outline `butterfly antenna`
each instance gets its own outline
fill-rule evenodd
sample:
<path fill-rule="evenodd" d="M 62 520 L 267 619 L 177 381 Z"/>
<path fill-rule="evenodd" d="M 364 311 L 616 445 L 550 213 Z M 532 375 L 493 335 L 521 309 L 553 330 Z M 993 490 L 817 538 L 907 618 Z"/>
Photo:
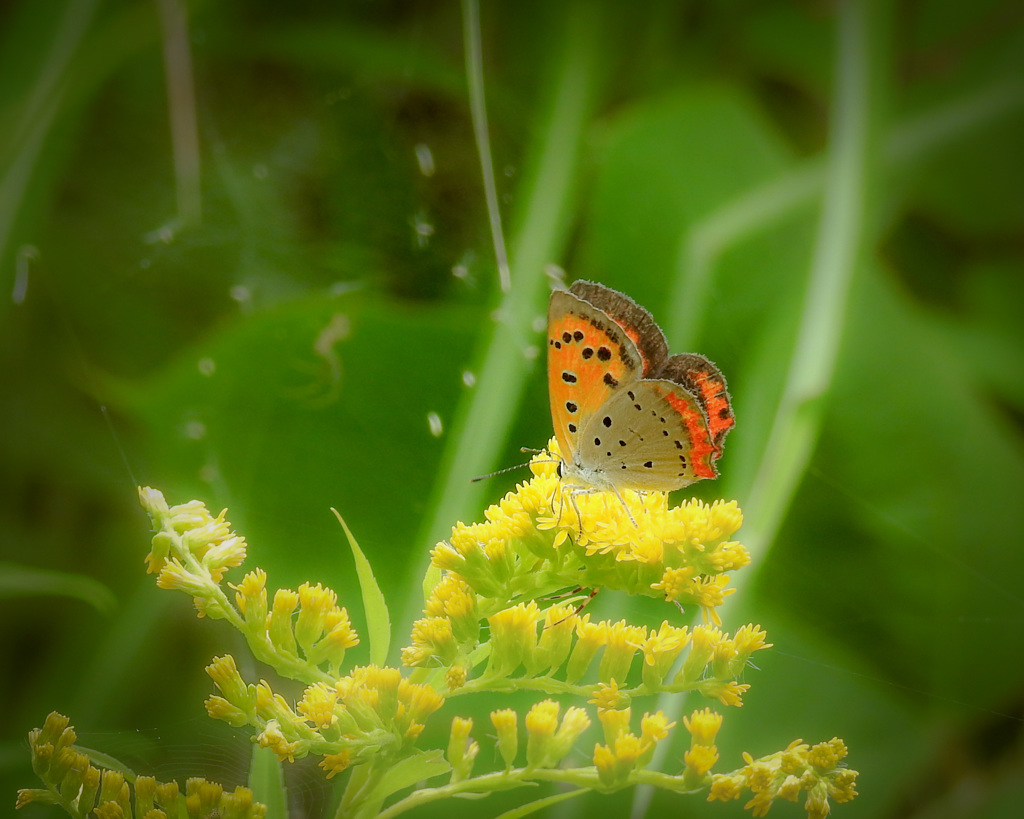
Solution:
<path fill-rule="evenodd" d="M 529 466 L 529 463 L 525 463 L 508 467 L 489 473 L 479 476 L 471 478 L 469 482 L 477 482 L 491 478 L 496 476 Z"/>

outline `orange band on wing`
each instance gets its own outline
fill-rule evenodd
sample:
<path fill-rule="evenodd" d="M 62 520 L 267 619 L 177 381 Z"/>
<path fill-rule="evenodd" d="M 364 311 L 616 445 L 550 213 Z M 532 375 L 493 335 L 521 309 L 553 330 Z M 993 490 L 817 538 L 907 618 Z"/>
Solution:
<path fill-rule="evenodd" d="M 700 410 L 691 403 L 670 391 L 665 397 L 670 406 L 682 415 L 688 431 L 691 445 L 690 454 L 690 462 L 695 474 L 701 478 L 715 478 L 717 474 L 710 461 L 716 450 L 708 433 L 707 422 Z"/>
<path fill-rule="evenodd" d="M 729 410 L 729 402 L 722 381 L 709 378 L 707 373 L 694 372 L 694 381 L 700 391 L 707 409 L 709 428 L 713 438 L 717 438 L 734 425 L 735 419 Z"/>

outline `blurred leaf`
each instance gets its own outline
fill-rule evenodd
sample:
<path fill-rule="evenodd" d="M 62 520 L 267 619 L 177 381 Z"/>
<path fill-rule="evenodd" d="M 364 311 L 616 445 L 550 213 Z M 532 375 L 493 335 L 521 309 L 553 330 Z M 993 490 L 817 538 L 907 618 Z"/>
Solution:
<path fill-rule="evenodd" d="M 128 782 L 134 783 L 138 775 L 127 765 L 116 758 L 104 752 L 76 744 L 74 747 L 80 752 L 85 754 L 89 757 L 92 764 L 103 768 L 121 773 Z"/>
<path fill-rule="evenodd" d="M 42 570 L 31 567 L 2 562 L 0 566 L 0 598 L 11 599 L 32 596 L 45 596 L 52 595 L 72 597 L 81 600 L 104 614 L 112 613 L 117 604 L 117 599 L 110 589 L 93 579 L 86 576 L 63 572 Z"/>
<path fill-rule="evenodd" d="M 271 749 L 262 747 L 254 743 L 252 749 L 252 755 L 249 773 L 248 786 L 252 789 L 255 800 L 267 806 L 267 816 L 287 818 L 289 815 L 287 793 L 281 764 L 277 756 Z"/>

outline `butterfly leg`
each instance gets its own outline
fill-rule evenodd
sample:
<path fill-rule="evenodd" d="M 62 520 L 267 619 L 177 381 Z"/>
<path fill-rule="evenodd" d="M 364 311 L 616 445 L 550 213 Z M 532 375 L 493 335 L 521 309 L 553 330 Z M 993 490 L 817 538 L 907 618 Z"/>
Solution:
<path fill-rule="evenodd" d="M 551 625 L 556 626 L 563 622 L 571 617 L 579 615 L 582 610 L 587 607 L 596 596 L 600 590 L 600 588 L 593 588 L 590 592 L 586 599 L 581 603 L 577 607 L 571 614 L 567 615 L 556 622 Z M 573 590 L 569 593 L 570 595 L 583 590 L 582 586 Z"/>
<path fill-rule="evenodd" d="M 622 505 L 627 515 L 635 528 L 639 528 L 637 523 L 623 497 L 620 493 L 617 488 L 613 486 L 612 490 Z"/>

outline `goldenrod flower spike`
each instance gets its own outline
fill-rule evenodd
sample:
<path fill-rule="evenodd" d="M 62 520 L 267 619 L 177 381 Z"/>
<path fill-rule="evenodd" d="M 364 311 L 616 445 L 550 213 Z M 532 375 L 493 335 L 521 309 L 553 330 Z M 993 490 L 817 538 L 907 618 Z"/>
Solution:
<path fill-rule="evenodd" d="M 300 685 L 286 698 L 265 681 L 246 681 L 231 655 L 214 658 L 206 669 L 218 691 L 205 701 L 210 716 L 251 731 L 256 741 L 288 763 L 313 754 L 328 779 L 353 769 L 344 805 L 362 815 L 394 816 L 437 799 L 543 783 L 611 791 L 647 782 L 679 793 L 705 791 L 710 801 L 745 798 L 753 815 L 763 815 L 777 799 L 803 801 L 810 817 L 825 817 L 832 803 L 854 798 L 856 773 L 843 766 L 847 748 L 839 739 L 811 746 L 800 741 L 727 773 L 715 773 L 722 715 L 702 707 L 682 720 L 691 738 L 677 774 L 647 770 L 657 746 L 676 726 L 661 712 L 645 713 L 633 728 L 631 707 L 660 692 L 695 692 L 726 706 L 739 706 L 750 683 L 741 681 L 754 652 L 770 647 L 765 632 L 753 623 L 725 633 L 717 609 L 732 591 L 729 574 L 746 566 L 751 557 L 735 537 L 743 518 L 736 503 L 688 501 L 671 507 L 664 492 L 581 493 L 561 483 L 553 455 L 543 453 L 530 463 L 533 477 L 487 509 L 481 523 L 457 524 L 431 554 L 439 572 L 402 655 L 404 669 L 375 664 L 346 668 L 346 654 L 360 641 L 335 591 L 313 581 L 291 589 L 269 590 L 267 574 L 255 567 L 231 584 L 224 577 L 245 559 L 245 540 L 233 532 L 224 512 L 214 516 L 200 501 L 171 506 L 156 489 L 140 489 L 140 499 L 153 520 L 154 534 L 146 565 L 160 587 L 189 593 L 200 616 L 224 619 L 244 634 L 254 657 Z M 119 774 L 96 767 L 77 748 L 67 721 L 54 715 L 30 737 L 34 765 L 47 788 L 19 791 L 18 806 L 40 800 L 58 805 L 62 793 L 74 793 L 101 819 L 128 814 L 148 819 L 206 812 L 237 819 L 263 816 L 244 788 L 230 794 L 203 779 L 190 780 L 184 788 L 139 776 L 133 788 Z M 496 770 L 474 775 L 474 764 L 481 756 L 470 718 L 453 718 L 445 757 L 421 747 L 426 723 L 450 696 L 529 690 L 542 696 L 525 715 L 525 767 L 515 767 L 520 750 L 519 715 L 509 707 L 491 711 L 496 753 L 481 758 L 501 761 Z M 635 626 L 623 620 L 594 622 L 576 606 L 597 588 L 664 599 L 701 613 L 697 626 L 675 626 L 666 618 L 656 630 Z M 593 764 L 581 764 L 572 751 L 590 725 L 592 713 L 571 699 L 595 708 L 604 737 L 593 749 Z M 424 780 L 450 773 L 448 784 L 417 789 L 404 798 L 383 791 L 381 783 Z M 368 619 L 372 636 L 387 619 L 377 608 Z"/>
<path fill-rule="evenodd" d="M 43 728 L 30 731 L 29 738 L 33 767 L 46 787 L 38 789 L 22 789 L 17 793 L 16 808 L 38 803 L 60 806 L 69 816 L 102 819 L 123 819 L 126 815 L 153 819 L 182 816 L 181 809 L 187 807 L 190 816 L 220 816 L 226 819 L 264 819 L 267 807 L 254 801 L 252 791 L 246 788 L 236 788 L 234 792 L 225 792 L 221 785 L 198 778 L 187 780 L 184 805 L 176 782 L 161 783 L 151 776 L 139 775 L 130 784 L 121 772 L 94 766 L 88 755 L 74 749 L 75 734 L 66 717 L 54 712 L 47 717 Z"/>

